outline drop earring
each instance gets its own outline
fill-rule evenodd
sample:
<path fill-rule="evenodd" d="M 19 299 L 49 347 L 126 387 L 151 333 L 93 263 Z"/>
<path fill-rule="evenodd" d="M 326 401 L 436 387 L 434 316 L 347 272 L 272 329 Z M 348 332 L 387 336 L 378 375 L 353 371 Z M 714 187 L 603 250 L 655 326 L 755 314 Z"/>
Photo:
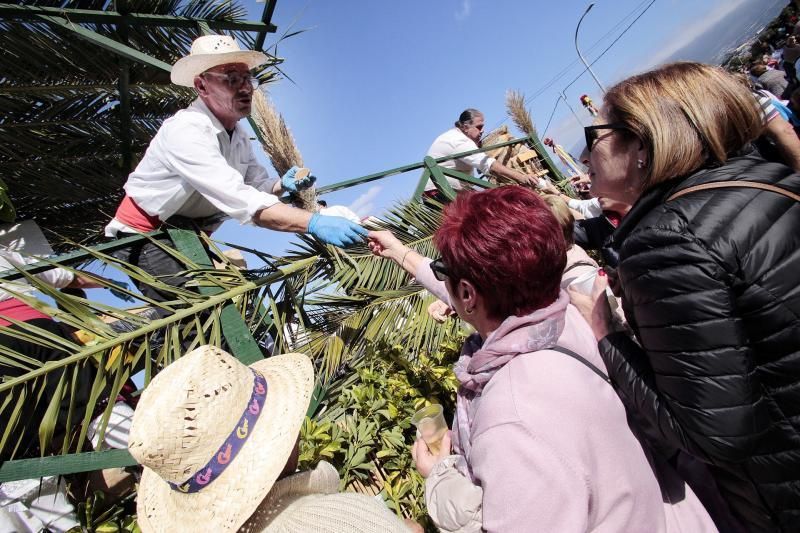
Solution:
<path fill-rule="evenodd" d="M 637 168 L 641 169 L 645 167 L 645 163 L 642 159 L 638 159 L 637 162 Z"/>

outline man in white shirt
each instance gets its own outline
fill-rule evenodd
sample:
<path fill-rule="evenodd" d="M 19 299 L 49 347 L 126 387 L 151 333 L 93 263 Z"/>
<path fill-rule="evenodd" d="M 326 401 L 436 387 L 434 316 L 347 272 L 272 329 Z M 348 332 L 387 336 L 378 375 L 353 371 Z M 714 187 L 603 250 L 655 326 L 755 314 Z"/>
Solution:
<path fill-rule="evenodd" d="M 478 149 L 485 124 L 484 115 L 478 110 L 470 108 L 462 112 L 452 128 L 437 137 L 432 144 L 426 155 L 436 159 Z M 444 168 L 453 169 L 471 175 L 477 169 L 482 175 L 491 172 L 514 181 L 522 185 L 533 185 L 541 188 L 546 186 L 547 182 L 521 173 L 506 166 L 484 153 L 479 153 L 445 161 L 438 164 Z M 425 192 L 429 197 L 437 192 L 433 181 L 429 179 L 426 185 Z M 447 177 L 448 183 L 456 191 L 462 188 L 461 182 L 455 178 Z"/>
<path fill-rule="evenodd" d="M 253 92 L 258 83 L 251 75 L 250 70 L 268 61 L 262 52 L 241 50 L 232 36 L 206 35 L 195 40 L 189 55 L 177 61 L 171 72 L 172 83 L 195 88 L 198 100 L 165 121 L 151 142 L 144 156 L 124 186 L 126 194 L 111 222 L 106 226 L 106 237 L 117 237 L 154 230 L 165 224 L 212 232 L 226 218 L 279 231 L 310 233 L 325 243 L 341 246 L 348 246 L 362 239 L 367 233 L 364 228 L 344 218 L 308 212 L 281 203 L 276 195 L 285 191 L 294 192 L 313 185 L 311 176 L 295 182 L 293 169 L 280 179 L 270 179 L 265 168 L 256 161 L 247 132 L 238 122 L 250 113 Z M 183 285 L 186 280 L 173 275 L 186 268 L 153 243 L 115 252 L 117 258 L 138 266 L 154 275 L 167 276 L 164 280 L 171 285 Z M 163 300 L 160 294 L 141 285 L 140 289 L 147 296 Z"/>

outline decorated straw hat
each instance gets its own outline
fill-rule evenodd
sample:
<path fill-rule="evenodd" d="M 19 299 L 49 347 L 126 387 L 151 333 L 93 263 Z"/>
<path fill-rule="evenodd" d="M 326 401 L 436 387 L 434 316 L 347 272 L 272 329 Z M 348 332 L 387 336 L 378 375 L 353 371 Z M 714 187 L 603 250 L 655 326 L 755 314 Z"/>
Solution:
<path fill-rule="evenodd" d="M 203 346 L 182 357 L 161 371 L 144 391 L 135 412 L 129 438 L 129 449 L 134 458 L 145 467 L 139 487 L 137 504 L 138 522 L 143 532 L 193 530 L 221 532 L 236 531 L 256 509 L 269 492 L 285 465 L 293 449 L 309 403 L 314 381 L 312 362 L 304 354 L 288 354 L 271 357 L 247 366 L 222 350 L 211 346 Z"/>
<path fill-rule="evenodd" d="M 304 533 L 312 531 L 316 533 L 409 533 L 409 528 L 378 499 L 363 494 L 349 493 L 338 493 L 339 477 L 335 467 L 322 460 L 314 470 L 300 473 L 278 481 L 265 499 L 238 533 Z"/>
<path fill-rule="evenodd" d="M 236 41 L 232 37 L 225 35 L 207 35 L 197 38 L 193 43 L 189 55 L 178 60 L 171 69 L 171 81 L 178 85 L 193 87 L 194 83 L 194 77 L 216 66 L 237 63 L 243 63 L 252 69 L 268 62 L 267 56 L 261 52 L 241 49 Z"/>

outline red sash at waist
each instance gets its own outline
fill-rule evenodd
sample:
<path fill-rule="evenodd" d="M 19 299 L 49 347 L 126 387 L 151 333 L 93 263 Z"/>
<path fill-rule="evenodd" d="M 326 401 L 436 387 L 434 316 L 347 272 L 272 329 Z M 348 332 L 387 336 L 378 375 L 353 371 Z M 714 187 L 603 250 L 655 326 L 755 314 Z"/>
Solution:
<path fill-rule="evenodd" d="M 13 324 L 3 317 L 8 317 L 18 321 L 26 322 L 35 319 L 50 319 L 52 318 L 38 311 L 24 302 L 15 298 L 11 298 L 0 302 L 0 326 L 9 326 Z"/>
<path fill-rule="evenodd" d="M 149 232 L 158 229 L 161 225 L 161 221 L 158 216 L 149 215 L 137 205 L 133 199 L 125 195 L 116 212 L 115 218 L 127 226 L 141 232 Z"/>

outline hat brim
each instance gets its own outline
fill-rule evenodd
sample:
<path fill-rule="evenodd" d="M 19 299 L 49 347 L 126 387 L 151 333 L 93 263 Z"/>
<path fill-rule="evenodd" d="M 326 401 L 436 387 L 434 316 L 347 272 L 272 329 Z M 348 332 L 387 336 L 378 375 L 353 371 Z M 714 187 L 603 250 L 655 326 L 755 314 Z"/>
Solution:
<path fill-rule="evenodd" d="M 294 447 L 309 404 L 314 385 L 314 370 L 310 360 L 305 354 L 287 354 L 270 357 L 249 366 L 265 375 L 267 383 L 267 395 L 263 410 L 246 443 L 221 475 L 197 493 L 187 494 L 174 490 L 153 471 L 145 467 L 138 490 L 137 517 L 142 531 L 175 531 L 199 528 L 206 531 L 224 532 L 237 530 L 253 513 L 269 492 L 283 469 Z"/>
<path fill-rule="evenodd" d="M 237 52 L 231 52 L 211 54 L 197 54 L 184 57 L 178 60 L 173 66 L 171 70 L 171 79 L 172 83 L 183 86 L 190 87 L 194 87 L 194 77 L 216 66 L 227 64 L 242 63 L 247 65 L 250 70 L 269 62 L 268 58 L 264 53 L 256 51 L 239 51 Z"/>

